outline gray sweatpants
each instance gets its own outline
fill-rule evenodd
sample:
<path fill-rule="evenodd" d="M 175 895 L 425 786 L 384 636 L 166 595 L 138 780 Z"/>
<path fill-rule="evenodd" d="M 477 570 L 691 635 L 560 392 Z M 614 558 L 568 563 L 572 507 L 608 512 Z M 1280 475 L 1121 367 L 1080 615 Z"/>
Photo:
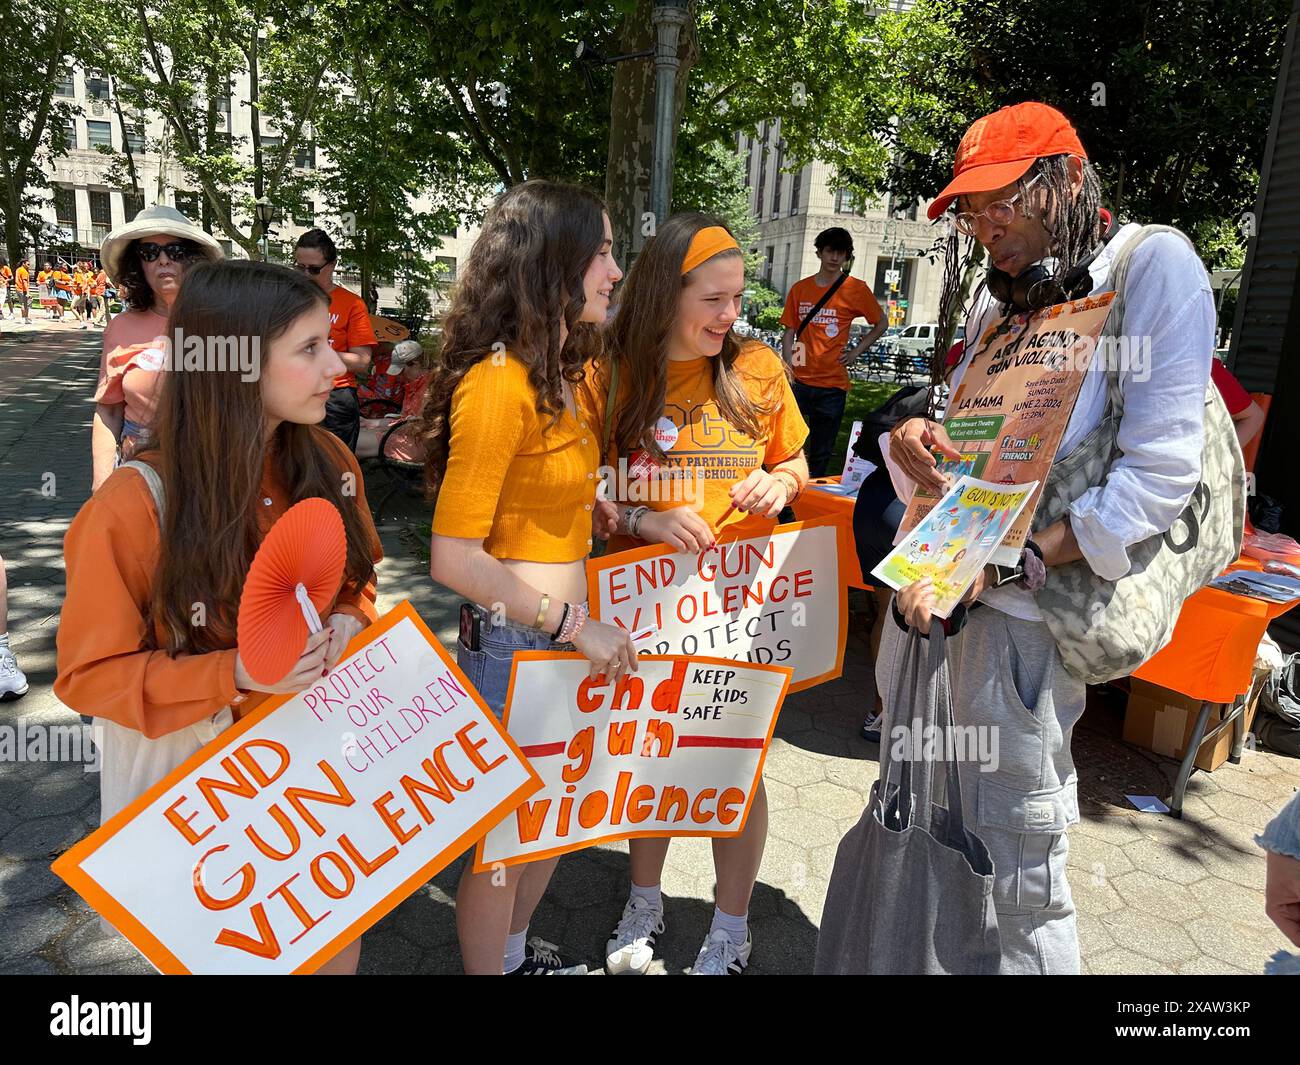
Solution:
<path fill-rule="evenodd" d="M 959 769 L 967 820 L 991 852 L 996 880 L 994 896 L 999 922 L 1003 974 L 1078 974 L 1079 960 L 1075 912 L 1066 876 L 1067 846 L 1066 827 L 1078 821 L 1077 780 L 1070 752 L 1071 731 L 1084 711 L 1086 690 L 1083 683 L 1067 673 L 1045 624 L 1020 620 L 986 605 L 971 612 L 964 628 L 948 644 L 955 725 L 985 730 L 978 744 L 971 743 Z M 882 742 L 888 742 L 893 715 L 890 680 L 904 633 L 887 617 L 876 666 L 876 681 L 886 708 Z M 975 759 L 975 750 L 993 757 Z"/>

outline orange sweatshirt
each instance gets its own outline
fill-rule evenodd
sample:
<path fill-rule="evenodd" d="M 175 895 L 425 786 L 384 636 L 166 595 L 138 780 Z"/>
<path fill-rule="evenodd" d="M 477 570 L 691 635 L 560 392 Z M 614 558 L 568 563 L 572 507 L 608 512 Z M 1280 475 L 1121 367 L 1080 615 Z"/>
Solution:
<path fill-rule="evenodd" d="M 57 639 L 56 696 L 78 713 L 107 719 L 155 739 L 210 716 L 239 697 L 234 678 L 236 648 L 174 657 L 144 647 L 146 618 L 159 555 L 160 533 L 153 499 L 143 477 L 133 469 L 119 469 L 84 503 L 65 537 L 67 588 Z M 318 429 L 314 438 L 356 476 L 356 503 L 369 526 L 376 563 L 382 558 L 382 549 L 370 519 L 361 474 L 354 456 L 333 435 Z M 258 497 L 271 501 L 261 512 L 262 537 L 291 504 L 269 458 Z M 331 611 L 352 615 L 367 625 L 376 619 L 374 582 L 361 589 L 345 585 Z M 237 718 L 266 698 L 257 692 L 234 707 Z"/>

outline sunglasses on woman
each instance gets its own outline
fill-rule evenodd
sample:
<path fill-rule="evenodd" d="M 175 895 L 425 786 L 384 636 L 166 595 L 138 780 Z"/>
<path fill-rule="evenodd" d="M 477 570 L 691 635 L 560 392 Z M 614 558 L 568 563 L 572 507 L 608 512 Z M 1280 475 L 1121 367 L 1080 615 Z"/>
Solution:
<path fill-rule="evenodd" d="M 310 265 L 296 261 L 292 264 L 296 270 L 309 274 L 314 277 L 319 275 L 329 264 L 315 265 Z"/>
<path fill-rule="evenodd" d="M 197 250 L 193 245 L 186 242 L 177 241 L 162 245 L 151 242 L 139 242 L 136 246 L 142 260 L 151 263 L 157 260 L 160 254 L 165 253 L 171 262 L 185 262 L 195 257 Z"/>

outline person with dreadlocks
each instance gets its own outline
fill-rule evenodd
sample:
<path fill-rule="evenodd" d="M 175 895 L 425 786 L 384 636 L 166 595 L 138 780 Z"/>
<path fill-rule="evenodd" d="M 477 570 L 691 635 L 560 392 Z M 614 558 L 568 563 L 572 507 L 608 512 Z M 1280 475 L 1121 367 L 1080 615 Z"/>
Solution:
<path fill-rule="evenodd" d="M 948 644 L 955 723 L 995 730 L 999 754 L 996 766 L 961 763 L 961 784 L 977 814 L 975 829 L 993 856 L 1003 973 L 1075 973 L 1080 969 L 1075 912 L 1066 878 L 1067 826 L 1078 821 L 1077 780 L 1071 756 L 1071 732 L 1085 709 L 1085 683 L 1068 672 L 1034 599 L 1049 567 L 1082 560 L 1103 581 L 1116 582 L 1131 570 L 1129 548 L 1169 530 L 1198 485 L 1205 436 L 1206 400 L 1215 335 L 1215 310 L 1207 272 L 1186 237 L 1169 230 L 1142 233 L 1115 301 L 1123 311 L 1111 326 L 1116 336 L 1139 341 L 1149 359 L 1118 368 L 1122 407 L 1116 450 L 1102 476 L 1069 505 L 1068 513 L 1033 536 L 1042 564 L 1025 556 L 1015 575 L 986 569 L 966 597 L 984 605 L 966 612 L 964 626 Z M 931 220 L 955 208 L 942 309 L 960 300 L 959 235 L 976 240 L 986 250 L 992 267 L 965 317 L 967 348 L 954 374 L 953 389 L 990 338 L 1019 315 L 1071 298 L 1111 291 L 1117 257 L 1143 227 L 1132 223 L 1120 226 L 1102 206 L 1099 178 L 1067 117 L 1043 103 L 1025 102 L 976 120 L 957 147 L 953 179 L 928 208 Z M 932 449 L 949 458 L 959 457 L 941 424 L 918 416 L 896 425 L 889 440 L 890 455 L 911 481 L 944 489 Z M 1080 446 L 1107 416 L 1108 372 L 1088 372 L 1057 454 L 1058 461 Z M 916 584 L 896 597 L 898 619 L 928 632 L 933 592 Z M 903 643 L 899 625 L 887 626 L 877 664 L 878 690 L 888 693 L 893 660 Z M 1104 371 L 1106 359 L 1094 358 L 1092 370 Z"/>

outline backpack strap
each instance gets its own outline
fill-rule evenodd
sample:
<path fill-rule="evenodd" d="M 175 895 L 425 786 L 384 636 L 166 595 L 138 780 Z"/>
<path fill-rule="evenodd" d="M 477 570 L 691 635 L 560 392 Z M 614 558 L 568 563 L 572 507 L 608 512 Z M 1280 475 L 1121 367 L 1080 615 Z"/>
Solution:
<path fill-rule="evenodd" d="M 139 460 L 133 459 L 122 463 L 119 468 L 129 468 L 133 469 L 142 476 L 153 498 L 158 516 L 160 531 L 163 523 L 164 513 L 164 500 L 163 487 L 160 475 L 151 465 Z"/>

